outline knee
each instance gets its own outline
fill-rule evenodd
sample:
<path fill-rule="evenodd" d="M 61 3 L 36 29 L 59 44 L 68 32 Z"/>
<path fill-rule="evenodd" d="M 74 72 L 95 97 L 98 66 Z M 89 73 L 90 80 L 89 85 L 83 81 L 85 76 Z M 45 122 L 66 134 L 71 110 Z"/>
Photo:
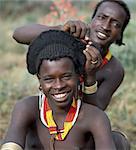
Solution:
<path fill-rule="evenodd" d="M 130 144 L 126 136 L 122 133 L 117 131 L 113 131 L 112 133 L 113 137 L 113 139 L 115 143 L 117 150 L 130 150 Z"/>

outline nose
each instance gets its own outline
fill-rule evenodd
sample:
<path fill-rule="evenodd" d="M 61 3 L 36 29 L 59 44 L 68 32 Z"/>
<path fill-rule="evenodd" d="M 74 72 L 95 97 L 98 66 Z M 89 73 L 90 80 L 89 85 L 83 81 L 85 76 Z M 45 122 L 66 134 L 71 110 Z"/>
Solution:
<path fill-rule="evenodd" d="M 54 89 L 62 89 L 65 85 L 63 81 L 61 79 L 57 78 L 54 83 Z"/>
<path fill-rule="evenodd" d="M 107 31 L 110 30 L 110 19 L 108 19 L 104 21 L 102 25 L 102 28 Z"/>

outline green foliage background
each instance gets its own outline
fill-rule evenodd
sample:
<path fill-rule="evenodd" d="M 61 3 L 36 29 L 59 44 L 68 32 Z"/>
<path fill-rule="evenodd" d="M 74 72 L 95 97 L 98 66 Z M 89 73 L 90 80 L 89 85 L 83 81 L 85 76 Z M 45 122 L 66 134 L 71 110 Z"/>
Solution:
<path fill-rule="evenodd" d="M 8 0 L 0 0 L 0 37 L 1 35 L 0 42 L 0 139 L 2 139 L 7 129 L 13 107 L 17 100 L 18 100 L 25 96 L 35 94 L 38 92 L 38 83 L 35 77 L 28 74 L 26 69 L 25 58 L 27 46 L 18 44 L 12 37 L 13 31 L 18 27 L 26 24 L 33 23 L 37 23 L 44 19 L 50 12 L 50 8 L 52 1 L 44 1 L 23 0 L 25 1 L 17 0 L 12 1 Z M 124 41 L 126 45 L 121 47 L 114 45 L 111 48 L 112 53 L 120 60 L 124 67 L 126 71 L 125 78 L 122 84 L 116 92 L 113 97 L 110 105 L 106 111 L 110 118 L 112 125 L 113 129 L 123 131 L 128 137 L 131 143 L 132 150 L 136 150 L 136 102 L 136 52 L 135 48 L 136 40 L 136 14 L 135 10 L 136 6 L 136 1 L 132 0 L 128 4 L 132 14 L 132 18 L 124 34 Z M 86 1 L 83 0 L 79 2 L 73 1 L 72 4 L 72 8 L 69 10 L 76 13 L 75 19 L 80 19 L 78 18 L 83 17 L 86 22 L 90 21 L 90 17 L 91 11 L 97 1 Z M 63 23 L 63 20 L 59 20 L 59 18 L 54 18 L 56 24 Z M 74 17 L 67 15 L 71 12 L 65 12 L 67 18 Z M 48 19 L 47 22 L 49 24 Z"/>

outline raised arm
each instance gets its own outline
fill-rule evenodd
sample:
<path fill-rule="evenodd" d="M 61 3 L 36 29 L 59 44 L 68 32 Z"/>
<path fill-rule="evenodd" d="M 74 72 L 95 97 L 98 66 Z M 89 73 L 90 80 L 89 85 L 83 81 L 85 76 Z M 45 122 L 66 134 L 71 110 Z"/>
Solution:
<path fill-rule="evenodd" d="M 61 26 L 51 26 L 53 27 L 39 24 L 30 24 L 32 25 L 28 25 L 22 26 L 16 29 L 13 34 L 13 38 L 19 43 L 25 44 L 29 45 L 41 32 L 46 31 L 51 29 L 55 29 L 57 30 L 61 29 Z"/>
<path fill-rule="evenodd" d="M 91 104 L 98 106 L 100 109 L 105 110 L 110 102 L 113 94 L 118 88 L 122 82 L 124 77 L 124 70 L 122 66 L 118 60 L 114 57 L 112 57 L 112 58 L 107 65 L 100 69 L 95 72 L 94 73 L 92 76 L 91 72 L 89 76 L 88 74 L 88 84 L 90 81 L 90 86 L 92 80 L 94 85 L 95 81 L 99 82 L 98 83 L 97 91 L 92 94 L 84 94 L 84 101 Z"/>
<path fill-rule="evenodd" d="M 56 30 L 62 30 L 68 32 L 74 36 L 82 39 L 84 38 L 86 34 L 89 30 L 89 29 L 88 25 L 83 22 L 79 20 L 75 21 L 70 21 L 72 20 L 68 21 L 62 25 L 50 26 L 46 25 L 36 24 L 26 25 L 18 28 L 14 31 L 13 36 L 13 37 L 18 43 L 27 44 L 29 45 L 41 32 L 53 29 Z"/>

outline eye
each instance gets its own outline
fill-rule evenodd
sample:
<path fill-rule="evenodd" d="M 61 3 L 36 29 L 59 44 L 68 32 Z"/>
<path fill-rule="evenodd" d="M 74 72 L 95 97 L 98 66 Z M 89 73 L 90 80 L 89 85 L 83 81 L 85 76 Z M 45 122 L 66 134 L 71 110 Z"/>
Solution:
<path fill-rule="evenodd" d="M 121 24 L 119 22 L 115 21 L 113 21 L 112 24 L 113 27 L 117 28 L 121 28 Z"/>
<path fill-rule="evenodd" d="M 65 80 L 70 80 L 72 78 L 72 74 L 66 74 L 62 76 L 62 79 Z"/>
<path fill-rule="evenodd" d="M 54 80 L 54 78 L 50 77 L 45 77 L 41 79 L 45 82 L 43 83 L 52 83 Z"/>
<path fill-rule="evenodd" d="M 100 20 L 106 19 L 105 18 L 105 16 L 101 15 L 99 15 L 96 17 Z"/>

